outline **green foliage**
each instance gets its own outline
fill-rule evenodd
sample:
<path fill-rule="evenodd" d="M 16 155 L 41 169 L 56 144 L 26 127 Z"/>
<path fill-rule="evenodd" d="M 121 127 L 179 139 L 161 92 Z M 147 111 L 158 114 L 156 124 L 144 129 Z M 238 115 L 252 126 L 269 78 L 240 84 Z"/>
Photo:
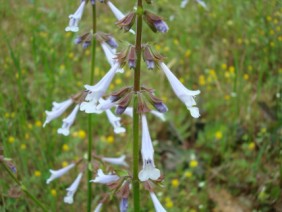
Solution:
<path fill-rule="evenodd" d="M 282 63 L 281 59 L 282 45 L 282 15 L 281 4 L 277 1 L 230 1 L 218 0 L 206 2 L 209 9 L 205 10 L 192 1 L 185 8 L 179 9 L 180 1 L 161 0 L 154 3 L 152 10 L 165 18 L 170 28 L 166 35 L 152 34 L 145 25 L 143 40 L 152 43 L 156 50 L 166 57 L 165 61 L 185 85 L 192 89 L 201 89 L 201 94 L 196 98 L 202 115 L 197 121 L 191 118 L 186 108 L 172 93 L 168 83 L 161 71 L 148 71 L 142 63 L 142 84 L 156 89 L 158 96 L 162 96 L 169 109 L 167 122 L 161 123 L 157 119 L 149 117 L 151 134 L 158 146 L 155 150 L 157 164 L 165 175 L 164 188 L 157 188 L 157 195 L 168 211 L 210 211 L 214 209 L 224 210 L 220 201 L 212 195 L 215 188 L 232 195 L 231 205 L 244 209 L 260 211 L 275 211 L 281 204 L 281 170 L 281 156 L 282 118 L 281 105 Z M 43 129 L 42 124 L 45 119 L 44 111 L 50 109 L 52 101 L 63 101 L 78 91 L 87 83 L 90 67 L 90 49 L 83 50 L 72 43 L 76 35 L 63 31 L 68 22 L 68 16 L 77 6 L 77 1 L 37 1 L 3 1 L 0 5 L 1 22 L 0 61 L 1 65 L 0 124 L 0 138 L 4 151 L 4 156 L 12 159 L 17 168 L 17 175 L 32 194 L 54 211 L 74 211 L 86 209 L 86 180 L 82 182 L 73 205 L 65 205 L 62 200 L 66 189 L 77 175 L 78 170 L 72 170 L 68 175 L 56 180 L 48 186 L 44 183 L 49 176 L 49 168 L 57 169 L 84 156 L 87 148 L 87 116 L 80 112 L 68 138 L 56 133 L 60 126 L 62 118 L 53 121 Z M 94 144 L 99 145 L 100 153 L 108 157 L 118 156 L 131 149 L 131 119 L 124 116 L 123 123 L 127 129 L 128 134 L 120 136 L 114 135 L 103 113 L 94 119 Z M 16 185 L 0 167 L 0 211 L 38 211 L 33 202 L 22 194 L 13 199 L 11 193 Z M 98 16 L 104 16 L 97 21 L 99 30 L 112 33 L 121 43 L 134 42 L 134 37 L 120 32 L 114 25 L 115 19 L 104 5 L 99 5 Z M 98 49 L 95 83 L 110 69 L 101 50 Z M 112 81 L 116 89 L 132 82 L 130 69 L 123 75 L 119 75 Z M 89 7 L 85 13 L 81 22 L 81 34 L 88 30 L 91 20 Z M 148 194 L 144 192 L 141 197 L 145 212 L 152 208 Z M 113 2 L 125 12 L 134 6 L 132 2 L 118 5 L 118 1 Z M 221 199 L 227 201 L 226 196 L 219 192 Z"/>

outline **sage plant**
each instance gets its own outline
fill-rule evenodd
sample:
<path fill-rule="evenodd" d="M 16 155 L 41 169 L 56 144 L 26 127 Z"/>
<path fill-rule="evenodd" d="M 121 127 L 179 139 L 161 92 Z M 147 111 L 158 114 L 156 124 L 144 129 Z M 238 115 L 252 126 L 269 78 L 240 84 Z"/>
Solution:
<path fill-rule="evenodd" d="M 77 190 L 85 170 L 87 170 L 88 180 L 88 211 L 91 211 L 91 204 L 92 196 L 91 183 L 97 183 L 107 185 L 111 191 L 100 195 L 100 200 L 94 211 L 99 211 L 108 204 L 106 202 L 112 201 L 115 195 L 119 200 L 119 205 L 120 211 L 127 211 L 129 201 L 128 200 L 132 187 L 133 199 L 133 207 L 136 212 L 140 212 L 140 183 L 142 183 L 150 196 L 156 211 L 160 212 L 165 210 L 155 194 L 155 185 L 160 183 L 164 178 L 161 173 L 161 170 L 157 168 L 154 158 L 154 149 L 147 120 L 147 115 L 152 114 L 164 121 L 165 119 L 163 114 L 169 110 L 160 98 L 155 95 L 155 88 L 150 88 L 146 86 L 141 86 L 141 76 L 146 72 L 145 68 L 141 69 L 142 57 L 148 70 L 157 69 L 162 70 L 175 94 L 185 105 L 189 111 L 192 117 L 197 118 L 200 116 L 199 109 L 196 105 L 195 96 L 201 93 L 199 90 L 194 91 L 187 88 L 183 85 L 164 62 L 164 57 L 155 51 L 147 42 L 143 44 L 142 37 L 143 20 L 154 33 L 166 33 L 169 29 L 169 27 L 163 18 L 143 7 L 143 0 L 136 0 L 137 8 L 125 15 L 110 1 L 106 0 L 101 2 L 108 6 L 117 19 L 116 25 L 122 30 L 126 32 L 131 32 L 130 36 L 135 35 L 135 44 L 130 44 L 122 51 L 116 52 L 117 44 L 115 39 L 107 33 L 97 32 L 96 25 L 96 2 L 91 0 L 92 12 L 92 29 L 88 32 L 76 38 L 75 43 L 81 44 L 84 49 L 92 45 L 92 55 L 90 77 L 90 83 L 85 85 L 85 90 L 60 103 L 53 102 L 53 107 L 51 111 L 46 111 L 47 116 L 44 126 L 64 113 L 72 104 L 76 104 L 73 110 L 68 117 L 63 120 L 63 125 L 58 131 L 59 134 L 68 135 L 70 127 L 74 122 L 76 116 L 79 110 L 89 113 L 88 128 L 88 145 L 87 162 L 82 163 L 83 159 L 64 168 L 57 170 L 50 170 L 51 176 L 47 181 L 47 183 L 66 174 L 71 169 L 78 165 L 81 166 L 78 175 L 74 181 L 67 189 L 67 194 L 63 202 L 72 204 L 74 195 Z M 105 113 L 114 129 L 114 133 L 125 133 L 125 128 L 121 127 L 120 118 L 112 113 L 111 108 L 115 108 L 115 114 L 120 115 L 125 114 L 133 118 L 133 130 L 132 157 L 131 172 L 108 168 L 103 165 L 104 162 L 109 163 L 127 168 L 128 164 L 125 160 L 125 154 L 118 158 L 101 156 L 99 152 L 92 153 L 92 113 L 97 114 Z M 117 73 L 122 73 L 129 68 L 134 71 L 133 85 L 125 85 L 125 87 L 113 92 L 105 99 L 105 95 L 113 79 Z M 110 67 L 107 73 L 95 84 L 93 79 L 96 62 L 96 39 L 100 43 Z M 83 15 L 83 11 L 89 1 L 82 0 L 78 8 L 75 13 L 69 16 L 69 25 L 65 30 L 76 32 L 79 30 L 78 24 Z M 141 169 L 139 165 L 139 151 L 141 153 L 143 165 Z M 142 131 L 141 136 L 141 144 L 139 139 L 140 127 Z M 149 0 L 144 1 L 149 5 L 153 3 Z M 95 164 L 93 170 L 93 162 L 91 158 L 95 159 Z M 93 173 L 96 173 L 95 179 L 92 178 Z M 138 147 L 141 145 L 141 151 Z M 136 28 L 132 29 L 135 24 Z"/>

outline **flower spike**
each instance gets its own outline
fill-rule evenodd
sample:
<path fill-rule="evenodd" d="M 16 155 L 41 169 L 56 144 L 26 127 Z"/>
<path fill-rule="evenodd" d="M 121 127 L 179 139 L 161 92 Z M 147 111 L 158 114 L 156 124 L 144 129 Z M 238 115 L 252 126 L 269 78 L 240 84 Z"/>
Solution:
<path fill-rule="evenodd" d="M 157 180 L 160 176 L 160 170 L 156 168 L 155 167 L 153 155 L 154 155 L 154 151 L 149 131 L 147 122 L 146 117 L 145 115 L 142 115 L 142 145 L 141 150 L 143 162 L 143 169 L 139 172 L 138 176 L 140 181 L 146 181 L 150 179 L 153 180 Z"/>
<path fill-rule="evenodd" d="M 193 91 L 186 88 L 176 77 L 170 70 L 163 62 L 159 63 L 159 64 L 161 68 L 165 74 L 173 90 L 176 95 L 186 106 L 193 118 L 199 118 L 200 115 L 198 107 L 193 107 L 197 104 L 196 103 L 194 99 L 194 95 L 195 96 L 201 93 L 200 92 L 199 90 Z"/>
<path fill-rule="evenodd" d="M 86 2 L 87 1 L 83 0 L 82 1 L 80 5 L 74 14 L 69 15 L 69 27 L 68 25 L 65 29 L 65 31 L 69 31 L 76 32 L 79 30 L 78 24 L 83 14 L 84 9 L 86 4 Z"/>
<path fill-rule="evenodd" d="M 73 197 L 77 190 L 81 180 L 83 174 L 81 171 L 75 180 L 71 185 L 71 186 L 66 189 L 67 190 L 67 194 L 64 198 L 64 202 L 70 204 L 74 203 L 73 202 Z"/>

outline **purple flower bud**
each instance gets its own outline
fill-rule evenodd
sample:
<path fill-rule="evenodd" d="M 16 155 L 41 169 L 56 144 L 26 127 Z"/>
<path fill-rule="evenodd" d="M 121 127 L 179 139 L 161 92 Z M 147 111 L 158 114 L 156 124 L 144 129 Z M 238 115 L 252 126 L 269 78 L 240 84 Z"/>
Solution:
<path fill-rule="evenodd" d="M 126 107 L 124 107 L 118 106 L 115 111 L 116 114 L 119 115 L 123 114 L 123 113 L 126 109 Z"/>
<path fill-rule="evenodd" d="M 75 44 L 80 44 L 82 41 L 81 37 L 77 37 L 74 41 Z"/>
<path fill-rule="evenodd" d="M 95 5 L 95 0 L 91 0 L 91 4 L 94 5 Z"/>
<path fill-rule="evenodd" d="M 155 27 L 157 30 L 158 31 L 162 33 L 166 33 L 168 30 L 169 29 L 167 23 L 162 20 L 156 20 L 158 21 L 154 21 L 154 23 L 153 23 Z"/>
<path fill-rule="evenodd" d="M 166 105 L 164 103 L 160 102 L 159 103 L 155 103 L 154 105 L 155 107 L 159 112 L 164 113 L 168 111 L 168 109 Z"/>
<path fill-rule="evenodd" d="M 85 49 L 91 45 L 91 41 L 85 41 L 84 43 L 83 41 L 82 47 Z"/>
<path fill-rule="evenodd" d="M 128 198 L 122 198 L 120 202 L 120 212 L 127 212 L 128 206 Z"/>
<path fill-rule="evenodd" d="M 105 42 L 112 48 L 117 48 L 118 46 L 117 42 L 116 41 L 113 37 L 110 36 L 108 40 Z"/>
<path fill-rule="evenodd" d="M 147 65 L 147 67 L 150 71 L 151 70 L 155 68 L 155 62 L 152 60 L 147 60 L 145 61 Z"/>

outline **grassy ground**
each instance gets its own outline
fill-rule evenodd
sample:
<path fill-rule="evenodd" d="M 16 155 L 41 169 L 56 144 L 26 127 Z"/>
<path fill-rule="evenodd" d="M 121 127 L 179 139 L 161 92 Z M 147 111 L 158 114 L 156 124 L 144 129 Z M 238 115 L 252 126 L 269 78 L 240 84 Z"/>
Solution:
<path fill-rule="evenodd" d="M 166 56 L 165 62 L 171 65 L 173 71 L 187 87 L 202 90 L 197 100 L 202 116 L 196 120 L 192 119 L 185 107 L 174 95 L 161 71 L 148 71 L 144 69 L 142 73 L 142 83 L 155 89 L 158 96 L 163 97 L 169 109 L 167 122 L 163 123 L 150 117 L 150 130 L 155 146 L 156 163 L 165 175 L 164 188 L 157 188 L 157 195 L 168 211 L 282 211 L 281 186 L 281 142 L 282 132 L 281 128 L 282 108 L 281 98 L 282 70 L 282 2 L 273 0 L 263 1 L 233 1 L 221 0 L 207 1 L 209 9 L 205 10 L 192 1 L 183 9 L 179 9 L 180 1 L 159 0 L 150 9 L 164 17 L 170 27 L 168 34 L 154 34 L 145 26 L 143 40 L 152 44 L 162 55 Z M 76 170 L 47 186 L 45 182 L 49 176 L 49 168 L 58 169 L 80 158 L 85 154 L 87 146 L 87 115 L 80 112 L 68 138 L 56 133 L 62 122 L 58 119 L 42 129 L 46 109 L 50 110 L 52 101 L 62 101 L 83 88 L 83 85 L 89 81 L 90 57 L 90 49 L 84 50 L 72 43 L 76 35 L 63 31 L 68 22 L 68 14 L 73 13 L 79 1 L 2 1 L 0 5 L 1 25 L 0 58 L 1 66 L 0 123 L 1 129 L 0 133 L 1 147 L 5 157 L 11 158 L 17 169 L 17 176 L 35 196 L 53 211 L 74 211 L 86 209 L 86 176 L 79 189 L 73 205 L 65 205 L 62 200 L 66 190 L 77 174 Z M 129 132 L 125 135 L 115 135 L 105 116 L 101 115 L 94 119 L 95 132 L 93 136 L 101 154 L 112 157 L 126 153 L 130 164 L 131 136 L 131 119 L 124 116 L 123 123 Z M 0 211 L 39 211 L 32 201 L 24 195 L 1 167 L 0 176 Z M 114 25 L 115 19 L 106 6 L 98 3 L 98 30 L 112 33 L 120 41 L 121 47 L 134 42 L 134 36 L 120 32 Z M 98 59 L 95 77 L 95 83 L 102 77 L 109 68 L 100 47 L 97 54 Z M 127 69 L 125 75 L 118 75 L 111 86 L 112 90 L 132 83 L 132 73 Z M 91 11 L 88 6 L 81 22 L 81 33 L 88 30 L 91 22 Z M 152 211 L 152 204 L 147 193 L 142 192 L 142 203 L 143 211 Z M 93 206 L 98 203 L 100 194 L 106 187 L 93 185 L 94 193 Z M 125 1 L 118 6 L 123 11 L 128 11 L 134 6 L 132 1 Z M 119 1 L 113 1 L 117 6 Z"/>

